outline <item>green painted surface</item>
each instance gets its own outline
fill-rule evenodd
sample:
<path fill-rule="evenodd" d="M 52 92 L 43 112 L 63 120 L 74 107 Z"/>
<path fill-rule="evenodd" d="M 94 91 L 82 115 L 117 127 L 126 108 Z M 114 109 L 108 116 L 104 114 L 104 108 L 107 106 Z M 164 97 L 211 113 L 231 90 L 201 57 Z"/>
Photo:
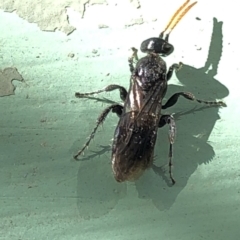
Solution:
<path fill-rule="evenodd" d="M 234 60 L 237 56 L 238 42 L 227 28 L 231 24 L 232 18 L 227 18 L 222 25 L 210 18 L 209 29 L 204 36 L 206 42 L 202 46 L 202 51 L 196 51 L 195 45 L 186 37 L 186 42 L 180 42 L 173 36 L 176 53 L 167 59 L 169 64 L 183 60 L 186 64 L 177 75 L 178 80 L 185 86 L 176 85 L 177 81 L 175 76 L 170 83 L 168 97 L 175 91 L 191 91 L 199 98 L 208 99 L 223 98 L 229 107 L 222 109 L 206 108 L 182 99 L 167 112 L 186 113 L 177 118 L 178 135 L 174 148 L 174 175 L 178 183 L 170 188 L 165 181 L 151 170 L 147 171 L 137 183 L 119 184 L 115 182 L 111 172 L 110 145 L 117 119 L 113 114 L 109 116 L 80 162 L 75 162 L 71 157 L 81 148 L 94 125 L 97 117 L 108 104 L 84 99 L 76 99 L 73 94 L 77 91 L 86 92 L 101 88 L 111 83 L 118 83 L 128 88 L 129 74 L 127 59 L 128 55 L 127 50 L 136 41 L 136 48 L 145 37 L 150 37 L 153 31 L 144 25 L 125 29 L 82 29 L 69 36 L 59 33 L 41 32 L 36 26 L 20 19 L 14 14 L 0 12 L 0 50 L 1 70 L 8 67 L 16 67 L 24 79 L 24 82 L 12 81 L 16 87 L 15 95 L 0 97 L 0 239 L 141 239 L 195 240 L 200 239 L 239 239 L 240 212 L 239 207 L 240 198 L 239 131 L 239 76 L 239 65 Z M 161 129 L 156 149 L 156 165 L 166 164 L 168 155 L 167 129 Z M 113 92 L 100 95 L 119 102 L 118 92 Z M 195 112 L 185 112 L 196 107 Z M 211 65 L 212 71 L 207 71 Z M 182 30 L 188 26 L 182 26 Z"/>

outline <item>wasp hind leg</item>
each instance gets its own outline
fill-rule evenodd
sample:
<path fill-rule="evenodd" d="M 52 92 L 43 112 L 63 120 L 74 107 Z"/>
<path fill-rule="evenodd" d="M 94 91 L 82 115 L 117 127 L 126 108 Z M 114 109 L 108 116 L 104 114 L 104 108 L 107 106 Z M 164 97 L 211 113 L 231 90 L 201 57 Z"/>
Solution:
<path fill-rule="evenodd" d="M 123 108 L 124 107 L 118 104 L 114 104 L 108 107 L 101 113 L 97 119 L 95 128 L 94 128 L 89 137 L 87 141 L 84 145 L 81 150 L 80 149 L 76 155 L 74 155 L 74 157 L 77 161 L 78 159 L 78 158 L 84 151 L 89 145 L 91 141 L 94 137 L 97 130 L 100 125 L 101 124 L 103 123 L 107 116 L 110 112 L 111 110 L 114 114 L 115 113 L 120 117 L 122 113 Z"/>
<path fill-rule="evenodd" d="M 173 144 L 175 140 L 176 134 L 176 127 L 175 122 L 173 116 L 169 115 L 162 115 L 159 122 L 159 129 L 167 124 L 169 125 L 169 134 L 168 134 L 170 146 L 169 144 L 169 164 L 168 162 L 169 170 L 169 175 L 173 185 L 174 185 L 176 181 L 175 180 L 173 177 L 172 170 L 172 166 L 173 166 L 172 162 L 173 152 Z"/>

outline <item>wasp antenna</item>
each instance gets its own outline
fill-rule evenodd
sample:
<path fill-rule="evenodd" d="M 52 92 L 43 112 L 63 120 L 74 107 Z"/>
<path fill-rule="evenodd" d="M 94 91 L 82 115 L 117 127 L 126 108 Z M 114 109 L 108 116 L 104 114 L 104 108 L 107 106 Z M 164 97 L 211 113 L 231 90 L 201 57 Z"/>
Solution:
<path fill-rule="evenodd" d="M 161 32 L 159 36 L 161 38 L 163 38 L 164 33 L 169 29 L 169 33 L 166 35 L 165 40 L 168 41 L 169 34 L 171 33 L 171 32 L 175 27 L 178 23 L 183 17 L 197 2 L 192 3 L 192 4 L 187 7 L 186 6 L 189 2 L 191 0 L 187 0 L 184 4 L 179 7 L 179 8 L 175 13 L 164 30 L 164 31 Z"/>
<path fill-rule="evenodd" d="M 175 18 L 183 8 L 187 5 L 190 0 L 188 0 L 182 5 L 181 5 L 175 13 L 170 20 L 168 24 L 165 28 L 164 31 L 159 35 L 163 35 L 166 30 L 167 32 L 167 30 Z"/>
<path fill-rule="evenodd" d="M 170 27 L 170 32 L 169 31 L 168 36 L 172 30 L 173 30 L 178 23 L 189 10 L 198 2 L 195 2 L 190 5 L 181 13 L 173 24 L 174 25 Z"/>

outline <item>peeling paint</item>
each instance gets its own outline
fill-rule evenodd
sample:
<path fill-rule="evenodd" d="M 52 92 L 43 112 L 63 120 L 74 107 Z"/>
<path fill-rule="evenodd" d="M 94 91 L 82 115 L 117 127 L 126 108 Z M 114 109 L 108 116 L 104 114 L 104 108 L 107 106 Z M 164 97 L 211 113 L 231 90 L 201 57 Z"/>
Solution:
<path fill-rule="evenodd" d="M 6 68 L 2 71 L 0 71 L 0 97 L 12 95 L 14 95 L 15 86 L 12 83 L 13 80 L 23 81 L 24 80 L 22 76 L 21 76 L 16 68 Z"/>
<path fill-rule="evenodd" d="M 143 18 L 140 18 L 136 19 L 132 19 L 129 23 L 125 25 L 127 27 L 135 25 L 140 25 L 144 23 L 144 22 Z"/>
<path fill-rule="evenodd" d="M 141 7 L 139 0 L 130 0 L 130 1 L 134 7 L 138 9 L 139 8 Z"/>
<path fill-rule="evenodd" d="M 11 12 L 15 11 L 20 17 L 27 20 L 28 22 L 37 24 L 41 30 L 46 31 L 53 31 L 58 30 L 63 32 L 68 35 L 76 29 L 68 22 L 68 16 L 66 12 L 66 8 L 70 7 L 79 12 L 82 18 L 85 10 L 85 4 L 93 5 L 96 4 L 102 4 L 107 2 L 104 0 L 79 0 L 78 2 L 74 0 L 60 0 L 56 1 L 48 0 L 34 0 L 36 1 L 28 0 L 23 1 L 21 0 L 14 0 L 16 1 L 8 0 L 0 0 L 0 8 L 7 12 Z"/>

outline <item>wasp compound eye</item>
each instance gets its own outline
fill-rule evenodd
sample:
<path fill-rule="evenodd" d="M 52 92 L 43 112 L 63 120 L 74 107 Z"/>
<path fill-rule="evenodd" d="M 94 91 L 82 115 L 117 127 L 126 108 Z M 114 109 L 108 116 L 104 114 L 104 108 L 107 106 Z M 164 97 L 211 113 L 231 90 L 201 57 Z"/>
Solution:
<path fill-rule="evenodd" d="M 160 54 L 164 56 L 166 56 L 172 53 L 174 49 L 173 45 L 169 44 L 168 42 L 163 39 L 157 38 L 150 38 L 142 42 L 141 47 L 141 51 L 144 53 L 155 53 Z"/>
<path fill-rule="evenodd" d="M 163 56 L 167 56 L 171 54 L 174 50 L 174 49 L 173 45 L 170 44 L 166 42 L 167 43 L 163 44 L 162 48 L 161 53 Z"/>

